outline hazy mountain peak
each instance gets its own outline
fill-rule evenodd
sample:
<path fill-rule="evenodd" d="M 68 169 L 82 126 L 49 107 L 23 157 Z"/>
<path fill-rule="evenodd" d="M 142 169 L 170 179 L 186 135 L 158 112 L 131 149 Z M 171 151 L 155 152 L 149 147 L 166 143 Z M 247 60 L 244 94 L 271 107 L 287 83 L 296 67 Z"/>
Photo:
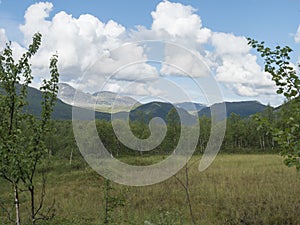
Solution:
<path fill-rule="evenodd" d="M 243 117 L 246 117 L 251 115 L 257 113 L 261 112 L 265 110 L 267 106 L 257 101 L 253 100 L 249 101 L 242 101 L 232 102 L 216 103 L 211 106 L 212 108 L 221 104 L 225 104 L 227 113 L 227 115 L 225 116 L 229 117 L 231 113 L 234 113 L 239 115 Z M 206 107 L 201 110 L 198 113 L 199 116 L 203 116 L 204 115 L 210 117 L 211 114 L 210 107 Z"/>
<path fill-rule="evenodd" d="M 66 103 L 77 106 L 84 107 L 94 108 L 100 111 L 109 111 L 113 108 L 114 111 L 122 111 L 122 110 L 126 111 L 130 110 L 132 106 L 137 106 L 141 104 L 138 101 L 132 98 L 127 96 L 123 96 L 113 92 L 108 91 L 104 91 L 96 92 L 92 94 L 83 92 L 84 91 L 77 90 L 70 85 L 65 83 L 59 83 L 59 89 L 58 98 L 59 98 Z M 76 93 L 76 100 L 74 98 Z"/>
<path fill-rule="evenodd" d="M 180 108 L 185 109 L 185 110 L 190 112 L 197 111 L 198 111 L 206 107 L 206 105 L 200 103 L 190 102 L 182 102 L 180 103 L 176 103 L 175 105 Z"/>

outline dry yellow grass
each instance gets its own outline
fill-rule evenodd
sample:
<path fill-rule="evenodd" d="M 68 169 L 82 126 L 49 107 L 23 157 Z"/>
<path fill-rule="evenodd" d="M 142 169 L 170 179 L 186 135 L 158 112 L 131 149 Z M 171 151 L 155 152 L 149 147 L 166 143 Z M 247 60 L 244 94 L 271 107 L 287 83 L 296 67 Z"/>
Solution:
<path fill-rule="evenodd" d="M 224 155 L 220 154 L 207 170 L 201 173 L 197 169 L 198 163 L 193 164 L 189 169 L 190 181 L 190 191 L 194 213 L 198 224 L 300 224 L 300 174 L 294 170 L 284 166 L 280 157 L 276 155 Z M 40 223 L 43 224 L 76 225 L 83 224 L 101 224 L 103 220 L 103 179 L 88 167 L 73 168 L 58 159 L 48 175 L 47 192 L 48 203 L 55 198 L 56 204 L 56 216 L 52 221 Z M 172 177 L 164 182 L 154 185 L 143 187 L 128 187 L 121 185 L 113 184 L 113 194 L 117 196 L 124 195 L 126 199 L 126 205 L 115 209 L 114 213 L 116 224 L 143 224 L 148 221 L 154 224 L 191 224 L 184 191 L 176 179 Z M 0 188 L 0 198 L 8 202 L 10 188 L 4 183 Z M 177 174 L 179 178 L 184 179 L 184 174 L 182 170 Z M 149 162 L 157 160 L 157 156 L 148 158 Z M 199 160 L 201 156 L 194 156 L 192 161 Z M 25 208 L 26 203 L 20 206 Z"/>

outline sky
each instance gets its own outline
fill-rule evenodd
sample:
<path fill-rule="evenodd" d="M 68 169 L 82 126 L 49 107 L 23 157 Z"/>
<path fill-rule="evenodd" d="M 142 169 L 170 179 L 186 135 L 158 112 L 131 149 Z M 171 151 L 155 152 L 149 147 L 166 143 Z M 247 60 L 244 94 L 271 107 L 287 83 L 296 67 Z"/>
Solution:
<path fill-rule="evenodd" d="M 55 0 L 51 1 L 15 0 L 0 0 L 0 51 L 4 47 L 6 42 L 11 41 L 16 58 L 22 54 L 30 43 L 34 33 L 41 32 L 43 36 L 41 48 L 38 53 L 32 60 L 33 73 L 35 79 L 32 85 L 38 87 L 41 81 L 48 76 L 49 60 L 52 54 L 58 54 L 59 60 L 60 81 L 91 93 L 101 90 L 107 90 L 134 97 L 143 102 L 154 100 L 170 101 L 174 102 L 191 101 L 211 104 L 220 100 L 233 101 L 255 100 L 276 106 L 283 102 L 283 98 L 275 94 L 276 88 L 269 75 L 263 72 L 263 63 L 257 54 L 247 44 L 247 37 L 266 42 L 268 46 L 287 45 L 293 48 L 292 60 L 296 65 L 299 61 L 300 39 L 300 0 L 182 0 L 172 1 L 150 0 L 105 1 L 93 0 Z"/>

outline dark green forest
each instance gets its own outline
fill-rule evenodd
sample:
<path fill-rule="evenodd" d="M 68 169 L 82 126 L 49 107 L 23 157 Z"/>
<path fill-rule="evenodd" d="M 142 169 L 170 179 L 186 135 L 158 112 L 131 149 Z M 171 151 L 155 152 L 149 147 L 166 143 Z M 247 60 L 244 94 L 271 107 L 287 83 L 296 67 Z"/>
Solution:
<path fill-rule="evenodd" d="M 262 113 L 258 113 L 247 117 L 242 117 L 232 112 L 227 120 L 226 134 L 222 145 L 221 152 L 226 153 L 264 153 L 279 152 L 279 148 L 276 142 L 266 126 L 262 126 L 261 119 L 273 124 L 276 128 L 282 126 L 283 120 L 286 110 L 288 110 L 288 104 L 276 110 L 268 106 Z M 47 146 L 51 155 L 70 159 L 70 157 L 80 157 L 80 153 L 77 147 L 73 134 L 72 125 L 72 121 L 53 121 L 51 125 L 52 129 L 51 135 L 47 136 L 46 140 Z M 111 152 L 114 157 L 136 155 L 141 156 L 141 153 L 130 149 L 121 143 L 116 136 L 110 121 L 102 120 L 95 121 L 99 136 L 107 149 Z M 171 120 L 172 109 L 167 116 L 167 132 L 164 141 L 156 148 L 148 152 L 143 152 L 142 155 L 168 155 L 173 151 L 179 138 L 181 127 L 177 120 Z M 198 118 L 200 129 L 200 133 L 195 154 L 200 154 L 204 152 L 210 135 L 211 123 L 211 117 L 203 116 Z M 135 136 L 141 139 L 147 139 L 150 135 L 150 131 L 147 123 L 142 120 L 142 119 L 129 122 L 131 130 Z M 126 126 L 125 120 L 118 120 L 119 126 Z M 161 129 L 162 124 L 156 124 L 157 129 Z"/>

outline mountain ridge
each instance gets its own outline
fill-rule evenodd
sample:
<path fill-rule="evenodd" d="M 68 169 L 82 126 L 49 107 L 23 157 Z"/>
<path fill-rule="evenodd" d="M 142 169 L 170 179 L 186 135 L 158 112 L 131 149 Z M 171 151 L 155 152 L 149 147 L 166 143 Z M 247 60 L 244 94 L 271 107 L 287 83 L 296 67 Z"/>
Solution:
<path fill-rule="evenodd" d="M 83 91 L 76 89 L 70 85 L 65 83 L 58 83 L 59 88 L 58 97 L 64 102 L 70 105 L 81 107 L 85 107 L 94 108 L 100 111 L 110 112 L 111 110 L 120 111 L 124 110 L 129 111 L 132 106 L 137 106 L 141 104 L 138 101 L 130 97 L 126 96 L 121 96 L 116 93 L 108 91 L 104 91 L 96 92 L 92 94 L 83 92 Z M 76 95 L 76 100 L 75 98 Z"/>
<path fill-rule="evenodd" d="M 256 113 L 259 113 L 263 111 L 267 108 L 267 106 L 255 100 L 250 100 L 252 101 L 247 101 L 227 102 L 227 101 L 220 103 L 216 103 L 209 107 L 206 107 L 201 110 L 198 112 L 198 116 L 206 116 L 210 117 L 211 116 L 211 112 L 210 108 L 213 107 L 219 107 L 222 105 L 220 104 L 225 104 L 226 110 L 226 117 L 229 117 L 231 113 L 234 113 L 241 116 L 242 117 L 246 117 L 252 115 Z"/>
<path fill-rule="evenodd" d="M 182 103 L 180 108 L 180 103 L 171 104 L 171 103 L 153 101 L 148 103 L 138 105 L 134 108 L 129 111 L 131 112 L 122 111 L 110 113 L 98 110 L 96 107 L 95 118 L 99 119 L 103 119 L 108 121 L 111 120 L 111 114 L 115 118 L 123 119 L 129 115 L 130 119 L 137 120 L 141 113 L 147 118 L 145 122 L 149 122 L 150 117 L 160 117 L 166 121 L 166 117 L 168 113 L 171 109 L 175 107 L 177 111 L 179 111 L 184 118 L 194 118 L 195 115 L 190 114 L 187 109 L 191 109 L 182 107 L 182 104 L 187 107 L 192 106 L 196 108 L 198 107 L 203 108 L 196 112 L 199 117 L 204 116 L 210 117 L 210 107 L 204 105 L 200 103 L 190 103 L 188 102 Z M 253 100 L 254 101 L 224 102 L 227 109 L 226 117 L 229 117 L 231 113 L 234 113 L 244 117 L 263 111 L 267 106 Z M 39 116 L 42 110 L 41 103 L 42 99 L 42 95 L 41 91 L 35 88 L 29 86 L 28 91 L 28 95 L 27 99 L 29 103 L 26 110 L 36 116 Z M 56 102 L 52 116 L 53 119 L 58 120 L 72 120 L 72 107 L 76 107 L 71 105 L 64 102 L 58 98 Z M 217 103 L 212 106 L 220 105 L 222 103 Z M 85 96 L 84 92 L 82 96 Z M 94 93 L 95 96 L 98 93 Z"/>

